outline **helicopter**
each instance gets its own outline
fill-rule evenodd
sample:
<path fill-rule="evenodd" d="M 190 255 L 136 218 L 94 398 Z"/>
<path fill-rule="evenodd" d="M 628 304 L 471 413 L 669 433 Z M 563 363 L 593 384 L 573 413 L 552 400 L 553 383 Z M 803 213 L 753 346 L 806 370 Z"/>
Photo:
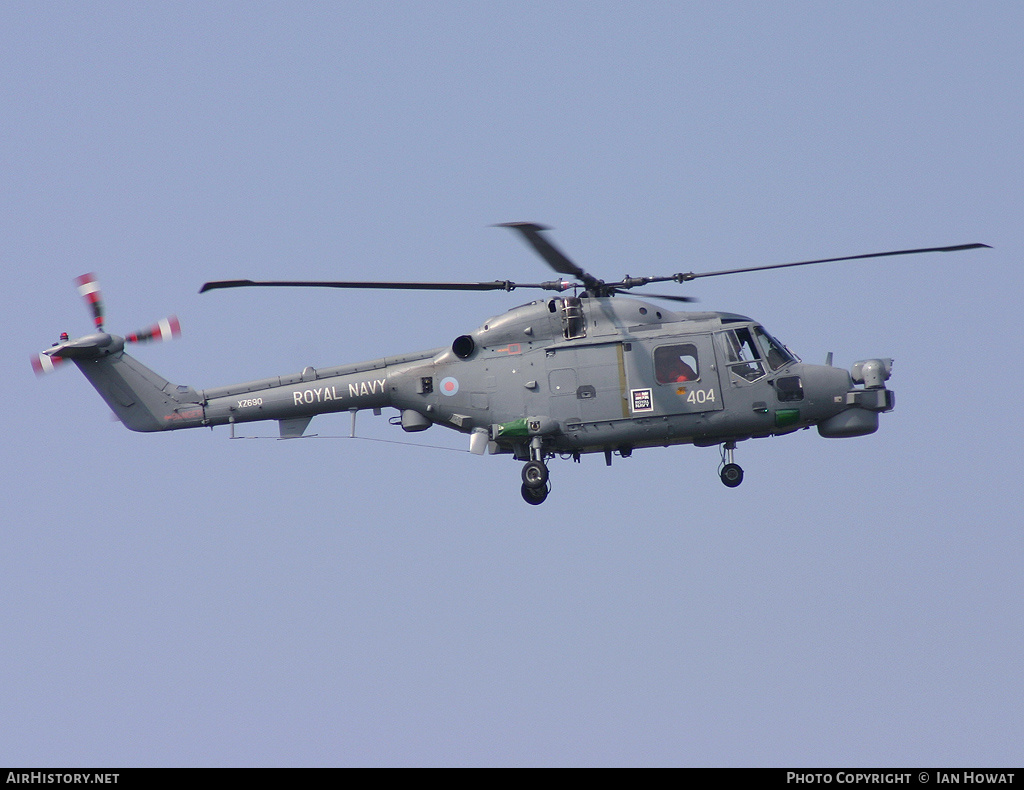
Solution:
<path fill-rule="evenodd" d="M 983 244 L 913 249 L 723 270 L 601 280 L 575 264 L 545 235 L 549 228 L 529 221 L 500 224 L 514 231 L 562 278 L 527 285 L 506 280 L 479 282 L 279 281 L 225 280 L 204 283 L 199 292 L 245 287 L 310 287 L 466 291 L 534 289 L 555 293 L 487 319 L 480 327 L 439 348 L 328 368 L 305 367 L 301 372 L 202 390 L 170 383 L 125 352 L 126 344 L 170 339 L 180 334 L 180 323 L 172 316 L 145 330 L 122 337 L 105 332 L 103 304 L 95 275 L 78 277 L 78 289 L 92 310 L 96 332 L 73 340 L 66 335 L 32 360 L 37 373 L 48 372 L 63 360 L 73 361 L 127 429 L 148 432 L 229 425 L 262 420 L 278 420 L 281 438 L 301 438 L 316 414 L 350 412 L 354 437 L 356 413 L 367 409 L 379 416 L 386 407 L 399 412 L 389 420 L 411 434 L 439 425 L 468 435 L 471 454 L 509 455 L 521 463 L 521 496 L 532 506 L 544 503 L 552 487 L 547 461 L 557 457 L 579 461 L 583 455 L 602 453 L 610 466 L 614 455 L 628 459 L 636 449 L 683 444 L 720 448 L 719 477 L 728 488 L 741 485 L 745 473 L 733 456 L 740 441 L 782 435 L 815 426 L 822 437 L 841 438 L 869 435 L 878 429 L 880 414 L 893 410 L 896 396 L 885 386 L 892 373 L 892 358 L 858 360 L 850 370 L 833 366 L 830 353 L 824 365 L 806 364 L 752 318 L 727 312 L 675 311 L 625 295 L 651 283 L 684 283 L 707 277 L 879 257 L 988 248 Z M 680 303 L 697 301 L 687 295 L 649 294 L 650 299 Z"/>

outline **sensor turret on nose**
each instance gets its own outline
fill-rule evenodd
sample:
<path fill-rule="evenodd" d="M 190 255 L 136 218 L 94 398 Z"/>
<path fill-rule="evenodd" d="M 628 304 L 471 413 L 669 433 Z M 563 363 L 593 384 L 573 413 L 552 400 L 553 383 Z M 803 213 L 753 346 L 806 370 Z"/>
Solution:
<path fill-rule="evenodd" d="M 851 369 L 851 375 L 854 382 L 863 385 L 868 389 L 884 388 L 884 382 L 890 378 L 892 370 L 893 361 L 890 357 L 882 359 L 876 359 L 864 360 L 856 362 Z"/>

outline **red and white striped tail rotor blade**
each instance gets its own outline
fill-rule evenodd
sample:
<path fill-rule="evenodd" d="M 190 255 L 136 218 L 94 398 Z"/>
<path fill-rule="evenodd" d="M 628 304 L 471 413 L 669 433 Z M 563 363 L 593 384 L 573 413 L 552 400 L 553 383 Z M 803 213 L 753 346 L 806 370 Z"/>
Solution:
<path fill-rule="evenodd" d="M 99 283 L 94 273 L 87 273 L 75 278 L 79 293 L 90 307 L 94 318 L 95 325 L 98 331 L 103 331 L 104 317 L 104 312 Z"/>
<path fill-rule="evenodd" d="M 53 372 L 54 369 L 65 361 L 62 357 L 49 355 L 44 353 L 40 353 L 31 358 L 32 367 L 37 376 L 41 376 Z"/>
<path fill-rule="evenodd" d="M 181 331 L 180 324 L 176 316 L 172 315 L 160 321 L 156 324 L 142 331 L 128 335 L 124 338 L 128 342 L 136 343 L 152 341 L 160 342 L 170 340 L 181 335 Z"/>

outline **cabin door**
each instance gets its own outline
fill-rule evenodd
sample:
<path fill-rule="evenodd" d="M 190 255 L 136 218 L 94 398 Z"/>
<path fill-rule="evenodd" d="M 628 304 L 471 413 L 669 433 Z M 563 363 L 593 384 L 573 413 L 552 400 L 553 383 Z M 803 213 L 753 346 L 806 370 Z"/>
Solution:
<path fill-rule="evenodd" d="M 654 338 L 623 344 L 627 381 L 626 404 L 630 417 L 663 416 L 719 410 L 723 408 L 722 392 L 713 347 L 711 334 L 691 334 L 682 336 Z"/>

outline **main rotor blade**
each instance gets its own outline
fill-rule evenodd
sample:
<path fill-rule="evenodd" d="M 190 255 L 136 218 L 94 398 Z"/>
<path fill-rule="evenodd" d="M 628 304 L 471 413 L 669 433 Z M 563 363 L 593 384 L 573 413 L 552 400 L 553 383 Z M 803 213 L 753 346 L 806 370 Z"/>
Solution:
<path fill-rule="evenodd" d="M 636 294 L 617 288 L 612 290 L 617 294 L 621 294 L 635 298 L 641 298 L 645 299 L 652 298 L 687 303 L 695 303 L 700 300 L 696 297 L 677 295 L 658 294 L 643 292 L 636 293 Z"/>
<path fill-rule="evenodd" d="M 200 293 L 216 289 L 244 287 L 317 287 L 355 289 L 441 290 L 454 291 L 485 291 L 496 290 L 511 291 L 517 288 L 538 288 L 548 290 L 562 291 L 572 287 L 572 283 L 557 281 L 527 284 L 518 284 L 511 281 L 473 282 L 392 282 L 370 281 L 272 281 L 227 280 L 207 282 L 201 287 Z"/>
<path fill-rule="evenodd" d="M 677 282 L 684 282 L 698 278 L 773 269 L 777 269 L 822 263 L 912 254 L 938 252 L 951 252 L 982 248 L 991 248 L 990 245 L 975 243 L 945 247 L 925 248 L 884 252 L 798 262 L 749 267 L 698 273 L 682 273 L 674 276 Z"/>
<path fill-rule="evenodd" d="M 601 282 L 575 264 L 570 259 L 543 236 L 541 232 L 550 228 L 529 222 L 513 222 L 509 223 L 500 223 L 495 227 L 506 227 L 518 232 L 551 267 L 557 272 L 575 277 L 581 281 L 586 287 L 599 286 Z"/>

